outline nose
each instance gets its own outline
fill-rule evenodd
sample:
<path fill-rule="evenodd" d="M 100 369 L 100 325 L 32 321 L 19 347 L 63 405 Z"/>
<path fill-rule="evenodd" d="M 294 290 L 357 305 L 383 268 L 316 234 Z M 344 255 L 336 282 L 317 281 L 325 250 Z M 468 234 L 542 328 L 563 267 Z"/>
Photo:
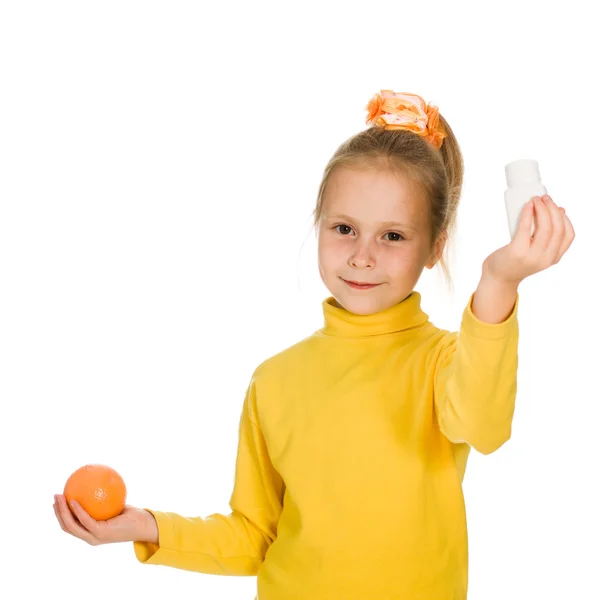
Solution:
<path fill-rule="evenodd" d="M 368 242 L 364 242 L 364 243 L 356 245 L 354 253 L 351 256 L 349 260 L 349 265 L 355 268 L 371 268 L 374 266 L 375 262 L 371 246 Z"/>

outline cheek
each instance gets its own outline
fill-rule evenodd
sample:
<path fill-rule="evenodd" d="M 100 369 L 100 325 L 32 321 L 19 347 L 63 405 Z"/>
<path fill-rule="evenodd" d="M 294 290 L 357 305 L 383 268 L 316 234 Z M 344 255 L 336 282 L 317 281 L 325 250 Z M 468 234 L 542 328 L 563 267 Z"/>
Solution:
<path fill-rule="evenodd" d="M 419 262 L 418 257 L 413 249 L 405 245 L 404 246 L 392 247 L 386 247 L 379 255 L 379 262 L 384 263 L 391 272 L 398 271 L 406 272 L 411 270 L 411 266 Z"/>
<path fill-rule="evenodd" d="M 328 236 L 324 236 L 319 239 L 318 247 L 319 263 L 326 266 L 334 264 L 339 261 L 342 254 L 342 245 L 327 237 Z"/>
<path fill-rule="evenodd" d="M 317 251 L 318 267 L 321 278 L 324 280 L 325 273 L 328 269 L 328 264 L 329 260 L 326 244 L 319 238 Z"/>

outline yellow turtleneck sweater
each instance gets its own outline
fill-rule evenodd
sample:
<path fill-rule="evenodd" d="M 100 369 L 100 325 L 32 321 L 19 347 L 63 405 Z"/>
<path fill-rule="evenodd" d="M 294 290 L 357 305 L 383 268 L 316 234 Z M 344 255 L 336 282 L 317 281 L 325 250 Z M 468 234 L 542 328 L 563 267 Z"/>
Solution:
<path fill-rule="evenodd" d="M 158 524 L 159 544 L 133 543 L 138 561 L 217 575 L 257 575 L 258 600 L 465 600 L 468 580 L 467 529 L 462 483 L 470 447 L 488 455 L 510 438 L 517 386 L 518 300 L 504 323 L 491 324 L 480 321 L 472 311 L 472 294 L 464 310 L 459 333 L 436 328 L 421 307 L 421 295 L 414 290 L 403 302 L 374 315 L 356 315 L 336 306 L 332 297 L 323 301 L 324 327 L 259 365 L 251 378 L 242 408 L 234 487 L 230 502 L 231 513 L 189 518 L 150 509 Z"/>

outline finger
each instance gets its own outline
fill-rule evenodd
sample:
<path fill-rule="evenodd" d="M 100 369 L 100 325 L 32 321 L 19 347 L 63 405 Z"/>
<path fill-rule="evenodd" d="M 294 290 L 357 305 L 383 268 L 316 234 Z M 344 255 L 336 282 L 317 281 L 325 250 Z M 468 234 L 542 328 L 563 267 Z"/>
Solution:
<path fill-rule="evenodd" d="M 76 520 L 68 507 L 66 499 L 64 495 L 58 495 L 58 509 L 64 524 L 66 528 L 67 532 L 83 540 L 92 545 L 97 545 L 98 541 L 92 534 L 79 523 Z"/>
<path fill-rule="evenodd" d="M 63 514 L 63 509 L 61 506 L 61 502 L 59 497 L 55 496 L 55 502 L 54 507 L 55 513 L 59 522 L 61 529 L 70 535 L 77 537 L 82 537 L 78 535 L 73 531 L 72 532 L 66 522 L 65 517 Z"/>
<path fill-rule="evenodd" d="M 535 202 L 535 211 L 536 227 L 531 246 L 539 252 L 540 254 L 546 251 L 553 233 L 553 226 L 549 209 L 539 197 L 536 197 Z"/>
<path fill-rule="evenodd" d="M 529 248 L 531 243 L 531 230 L 534 212 L 534 205 L 532 201 L 529 201 L 523 208 L 520 215 L 518 224 L 513 241 L 514 245 L 523 251 L 523 252 Z"/>
<path fill-rule="evenodd" d="M 75 515 L 83 527 L 91 533 L 95 538 L 99 539 L 99 522 L 97 521 L 87 513 L 79 503 L 73 500 L 71 504 L 72 509 Z"/>
<path fill-rule="evenodd" d="M 62 529 L 67 533 L 73 535 L 71 531 L 69 531 L 62 513 L 62 509 L 59 496 L 55 495 L 55 503 L 54 505 L 55 513 L 60 524 Z"/>
<path fill-rule="evenodd" d="M 65 526 L 59 511 L 57 504 L 56 500 L 53 506 L 53 508 L 57 519 L 60 525 L 61 529 L 67 533 L 70 533 Z"/>
<path fill-rule="evenodd" d="M 560 248 L 563 243 L 565 236 L 565 222 L 562 211 L 556 204 L 548 194 L 544 196 L 545 203 L 549 211 L 552 223 L 552 235 L 546 251 L 549 260 L 551 264 L 556 264 L 560 258 Z"/>
<path fill-rule="evenodd" d="M 575 234 L 573 226 L 568 216 L 564 213 L 564 209 L 562 209 L 563 213 L 563 217 L 565 222 L 565 236 L 561 245 L 559 252 L 559 260 L 569 248 L 575 238 Z"/>

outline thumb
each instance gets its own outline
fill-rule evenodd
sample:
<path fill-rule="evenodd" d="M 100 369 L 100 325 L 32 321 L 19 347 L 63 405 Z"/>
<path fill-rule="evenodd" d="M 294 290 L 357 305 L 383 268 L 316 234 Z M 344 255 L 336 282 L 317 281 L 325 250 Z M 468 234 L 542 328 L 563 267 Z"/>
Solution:
<path fill-rule="evenodd" d="M 528 203 L 525 204 L 521 212 L 517 229 L 515 235 L 515 240 L 517 244 L 522 243 L 526 243 L 529 245 L 531 234 L 532 225 L 534 213 L 534 203 L 532 198 Z"/>

